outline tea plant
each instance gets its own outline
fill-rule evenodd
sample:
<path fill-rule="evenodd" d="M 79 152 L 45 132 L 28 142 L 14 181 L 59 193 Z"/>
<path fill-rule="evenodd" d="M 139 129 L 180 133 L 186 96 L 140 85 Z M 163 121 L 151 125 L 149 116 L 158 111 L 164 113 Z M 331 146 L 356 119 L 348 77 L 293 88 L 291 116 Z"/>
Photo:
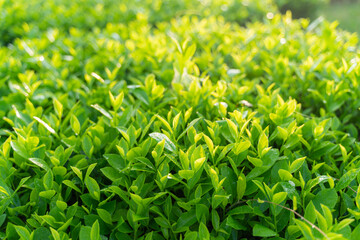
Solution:
<path fill-rule="evenodd" d="M 307 19 L 293 20 L 290 13 L 281 16 L 269 1 L 145 1 L 140 2 L 116 1 L 4 1 L 0 2 L 3 21 L 0 26 L 0 142 L 0 239 L 187 239 L 360 239 L 360 192 L 358 124 L 360 103 L 358 39 L 356 35 L 337 29 L 336 24 L 320 19 L 310 23 Z M 253 19 L 241 11 L 250 13 L 257 9 Z"/>

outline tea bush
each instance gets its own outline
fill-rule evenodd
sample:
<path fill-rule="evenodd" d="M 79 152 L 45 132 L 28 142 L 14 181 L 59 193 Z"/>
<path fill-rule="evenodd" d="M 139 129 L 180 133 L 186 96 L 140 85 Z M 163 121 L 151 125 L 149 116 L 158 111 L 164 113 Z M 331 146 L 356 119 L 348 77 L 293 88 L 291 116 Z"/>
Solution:
<path fill-rule="evenodd" d="M 319 10 L 325 7 L 331 1 L 327 0 L 300 0 L 296 1 L 286 0 L 274 0 L 276 4 L 279 8 L 280 12 L 285 13 L 285 12 L 290 10 L 292 13 L 293 17 L 298 18 L 303 18 L 307 17 L 312 18 L 310 19 L 316 18 L 317 15 Z"/>
<path fill-rule="evenodd" d="M 320 19 L 310 23 L 307 19 L 293 20 L 290 14 L 282 15 L 263 7 L 266 1 L 226 1 L 222 4 L 240 4 L 246 13 L 256 9 L 262 21 L 239 22 L 243 17 L 235 6 L 233 15 L 219 12 L 218 2 L 169 1 L 165 7 L 158 1 L 135 1 L 133 5 L 119 4 L 114 1 L 2 1 L 1 6 L 0 89 L 0 239 L 187 239 L 360 239 L 360 170 L 358 133 L 360 100 L 358 39 L 356 35 L 336 29 L 336 24 Z"/>

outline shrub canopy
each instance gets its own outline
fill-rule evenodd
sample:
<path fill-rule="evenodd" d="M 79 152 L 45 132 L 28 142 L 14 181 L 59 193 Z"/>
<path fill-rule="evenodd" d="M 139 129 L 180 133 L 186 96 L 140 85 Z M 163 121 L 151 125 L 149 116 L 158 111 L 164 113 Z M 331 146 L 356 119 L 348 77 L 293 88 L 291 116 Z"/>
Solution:
<path fill-rule="evenodd" d="M 0 3 L 0 137 L 0 239 L 15 239 L 155 239 L 252 239 L 256 238 L 289 239 L 360 239 L 360 197 L 360 172 L 358 128 L 360 100 L 358 39 L 356 35 L 336 29 L 336 24 L 320 19 L 310 23 L 307 19 L 293 20 L 290 14 L 280 15 L 269 1 L 120 1 L 4 1 Z"/>

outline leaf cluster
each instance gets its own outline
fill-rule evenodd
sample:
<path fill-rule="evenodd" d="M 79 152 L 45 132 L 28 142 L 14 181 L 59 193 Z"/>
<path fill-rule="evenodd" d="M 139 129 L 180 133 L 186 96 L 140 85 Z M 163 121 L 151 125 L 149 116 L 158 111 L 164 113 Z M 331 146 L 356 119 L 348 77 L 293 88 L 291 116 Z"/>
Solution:
<path fill-rule="evenodd" d="M 0 12 L 5 20 L 0 23 L 0 205 L 0 239 L 155 239 L 251 239 L 255 238 L 280 239 L 360 239 L 360 171 L 358 131 L 359 127 L 360 88 L 358 80 L 360 76 L 358 41 L 357 36 L 336 28 L 336 24 L 320 19 L 310 23 L 307 19 L 293 20 L 290 13 L 282 15 L 275 12 L 265 15 L 269 1 L 144 1 L 142 6 L 136 1 L 43 1 L 4 1 L 0 2 Z M 251 13 L 255 5 L 261 21 L 247 22 L 248 15 L 233 9 Z"/>

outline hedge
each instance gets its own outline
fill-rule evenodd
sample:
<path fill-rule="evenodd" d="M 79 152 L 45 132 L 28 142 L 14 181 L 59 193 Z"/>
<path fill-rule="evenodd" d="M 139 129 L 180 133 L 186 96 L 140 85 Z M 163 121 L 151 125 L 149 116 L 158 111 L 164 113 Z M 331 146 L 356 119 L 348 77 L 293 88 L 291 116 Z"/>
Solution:
<path fill-rule="evenodd" d="M 320 18 L 312 22 L 306 19 L 293 20 L 290 13 L 283 15 L 264 7 L 268 1 L 212 1 L 136 1 L 129 4 L 125 1 L 8 1 L 0 1 L 1 22 L 0 27 L 0 182 L 0 239 L 145 239 L 218 239 L 360 239 L 360 233 L 360 171 L 358 131 L 360 101 L 358 36 L 336 28 L 336 24 Z M 251 12 L 252 6 L 260 6 L 259 17 L 249 20 L 244 12 Z M 239 5 L 231 15 L 225 11 Z"/>

